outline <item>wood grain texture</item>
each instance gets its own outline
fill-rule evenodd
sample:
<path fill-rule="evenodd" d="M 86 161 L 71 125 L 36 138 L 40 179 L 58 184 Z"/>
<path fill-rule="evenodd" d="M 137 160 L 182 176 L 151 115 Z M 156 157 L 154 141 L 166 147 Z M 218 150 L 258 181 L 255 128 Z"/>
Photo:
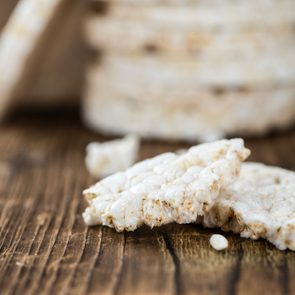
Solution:
<path fill-rule="evenodd" d="M 27 113 L 10 120 L 0 127 L 0 294 L 176 294 L 295 294 L 295 254 L 289 251 L 281 252 L 265 241 L 253 241 L 242 239 L 232 234 L 225 234 L 229 240 L 230 246 L 228 250 L 220 253 L 213 250 L 209 245 L 209 236 L 219 230 L 207 230 L 197 225 L 178 225 L 174 224 L 151 230 L 145 227 L 131 233 L 117 233 L 111 229 L 98 226 L 90 229 L 84 225 L 81 215 L 86 205 L 80 191 L 96 181 L 87 175 L 84 164 L 85 147 L 88 142 L 102 138 L 84 129 L 78 118 L 77 110 L 65 112 L 41 113 Z M 249 138 L 246 143 L 252 150 L 251 159 L 295 170 L 295 130 L 260 138 Z M 172 151 L 187 146 L 179 143 L 144 142 L 141 149 L 141 159 L 167 151 Z"/>

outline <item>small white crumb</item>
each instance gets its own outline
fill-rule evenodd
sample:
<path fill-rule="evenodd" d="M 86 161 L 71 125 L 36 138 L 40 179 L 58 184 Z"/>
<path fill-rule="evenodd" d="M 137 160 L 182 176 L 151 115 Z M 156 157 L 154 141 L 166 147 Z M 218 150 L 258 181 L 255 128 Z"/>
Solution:
<path fill-rule="evenodd" d="M 210 239 L 210 243 L 213 248 L 218 251 L 221 251 L 227 248 L 228 248 L 228 240 L 223 236 L 219 234 L 213 234 Z"/>
<path fill-rule="evenodd" d="M 112 174 L 121 171 L 125 170 L 134 164 L 137 159 L 140 141 L 138 136 L 133 135 L 129 135 L 122 139 L 118 139 L 101 143 L 91 143 L 87 145 L 86 152 L 86 156 L 85 160 L 87 169 L 92 176 L 97 178 L 101 178 Z"/>

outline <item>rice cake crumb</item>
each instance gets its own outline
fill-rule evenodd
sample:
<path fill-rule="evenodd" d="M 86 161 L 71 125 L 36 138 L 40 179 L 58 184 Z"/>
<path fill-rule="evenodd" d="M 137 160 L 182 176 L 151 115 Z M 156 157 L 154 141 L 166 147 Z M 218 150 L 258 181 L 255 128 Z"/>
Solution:
<path fill-rule="evenodd" d="M 211 236 L 210 241 L 211 246 L 216 250 L 219 251 L 226 250 L 224 249 L 228 248 L 228 240 L 223 236 L 219 234 L 215 234 Z"/>
<path fill-rule="evenodd" d="M 85 161 L 87 169 L 91 176 L 98 178 L 102 178 L 117 172 L 122 171 L 128 168 L 133 165 L 136 161 L 138 157 L 140 141 L 139 137 L 135 135 L 129 135 L 121 139 L 118 139 L 101 143 L 95 142 L 88 144 L 86 151 L 86 156 Z"/>

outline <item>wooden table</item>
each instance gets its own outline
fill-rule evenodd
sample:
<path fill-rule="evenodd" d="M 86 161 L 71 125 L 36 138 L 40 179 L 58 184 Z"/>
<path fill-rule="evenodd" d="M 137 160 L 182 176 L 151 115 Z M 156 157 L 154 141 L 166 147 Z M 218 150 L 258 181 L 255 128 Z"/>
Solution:
<path fill-rule="evenodd" d="M 100 226 L 89 228 L 84 225 L 81 215 L 86 205 L 80 192 L 95 181 L 86 172 L 84 163 L 85 147 L 88 142 L 102 138 L 86 130 L 79 121 L 78 111 L 72 110 L 66 112 L 42 113 L 38 114 L 34 112 L 16 116 L 0 127 L 0 294 L 7 294 L 195 294 L 295 294 L 295 253 L 278 251 L 270 244 L 264 241 L 253 241 L 242 239 L 232 234 L 225 234 L 230 243 L 229 249 L 222 253 L 214 251 L 209 245 L 209 236 L 219 230 L 206 230 L 196 225 L 178 225 L 174 224 L 151 230 L 146 227 L 131 233 L 117 233 L 111 229 Z M 295 170 L 295 130 L 265 138 L 248 139 L 247 144 L 252 150 L 252 160 L 257 160 Z M 187 145 L 181 144 L 170 144 L 155 142 L 144 142 L 141 151 L 141 159 L 166 151 L 174 150 Z"/>

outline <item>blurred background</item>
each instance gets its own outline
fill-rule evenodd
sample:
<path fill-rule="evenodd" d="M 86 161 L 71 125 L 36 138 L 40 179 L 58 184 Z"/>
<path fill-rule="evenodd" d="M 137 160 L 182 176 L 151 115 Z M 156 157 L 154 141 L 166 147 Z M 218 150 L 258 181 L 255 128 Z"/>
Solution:
<path fill-rule="evenodd" d="M 0 41 L 0 95 L 0 109 L 3 113 L 2 117 L 9 117 L 9 113 L 24 107 L 45 109 L 74 106 L 78 107 L 85 126 L 100 134 L 117 135 L 136 133 L 145 138 L 155 138 L 167 140 L 206 141 L 233 135 L 245 136 L 266 134 L 271 131 L 289 128 L 295 122 L 295 36 L 294 32 L 295 18 L 295 2 L 291 0 L 270 1 L 266 0 L 252 1 L 211 1 L 199 0 L 187 1 L 169 0 L 153 1 L 115 0 L 109 1 L 97 0 L 87 1 L 75 0 L 35 1 L 29 0 L 13 1 L 0 0 L 0 26 L 2 33 Z"/>

